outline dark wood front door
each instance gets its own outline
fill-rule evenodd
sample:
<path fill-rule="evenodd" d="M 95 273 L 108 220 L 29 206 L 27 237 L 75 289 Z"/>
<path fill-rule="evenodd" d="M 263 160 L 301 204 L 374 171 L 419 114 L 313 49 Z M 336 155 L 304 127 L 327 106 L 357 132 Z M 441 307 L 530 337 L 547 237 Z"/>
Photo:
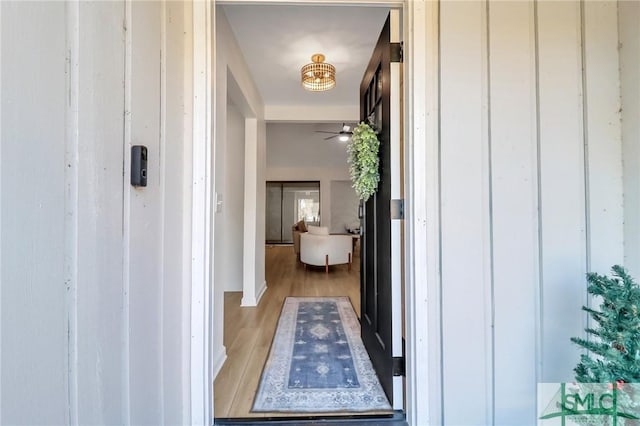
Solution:
<path fill-rule="evenodd" d="M 394 326 L 394 314 L 397 323 L 394 301 L 398 302 L 398 297 L 393 288 L 394 284 L 392 269 L 392 257 L 401 255 L 392 251 L 392 227 L 391 208 L 393 171 L 400 165 L 393 165 L 391 161 L 398 161 L 392 154 L 392 143 L 400 143 L 393 138 L 391 128 L 391 91 L 400 89 L 391 87 L 391 24 L 388 16 L 360 87 L 360 120 L 375 125 L 380 143 L 379 155 L 380 161 L 380 180 L 377 192 L 361 205 L 362 250 L 361 255 L 361 331 L 363 340 L 382 385 L 391 402 L 393 398 L 394 355 L 393 344 L 397 330 Z"/>

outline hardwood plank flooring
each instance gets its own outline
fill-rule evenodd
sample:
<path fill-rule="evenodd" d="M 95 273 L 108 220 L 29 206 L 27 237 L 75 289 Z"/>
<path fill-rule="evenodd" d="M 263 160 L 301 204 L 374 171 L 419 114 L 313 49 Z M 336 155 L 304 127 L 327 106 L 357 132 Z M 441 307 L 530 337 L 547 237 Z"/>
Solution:
<path fill-rule="evenodd" d="M 258 306 L 247 308 L 240 307 L 241 292 L 225 292 L 224 310 L 225 308 L 224 342 L 227 352 L 227 359 L 214 383 L 215 417 L 227 418 L 272 417 L 298 416 L 302 413 L 285 414 L 281 413 L 254 413 L 250 411 L 284 300 L 288 296 L 348 296 L 351 300 L 356 314 L 360 316 L 359 259 L 357 249 L 350 273 L 346 265 L 331 266 L 327 275 L 322 268 L 308 267 L 306 271 L 301 263 L 297 262 L 291 246 L 266 246 L 266 278 L 268 287 Z M 307 417 L 312 414 L 304 413 Z"/>

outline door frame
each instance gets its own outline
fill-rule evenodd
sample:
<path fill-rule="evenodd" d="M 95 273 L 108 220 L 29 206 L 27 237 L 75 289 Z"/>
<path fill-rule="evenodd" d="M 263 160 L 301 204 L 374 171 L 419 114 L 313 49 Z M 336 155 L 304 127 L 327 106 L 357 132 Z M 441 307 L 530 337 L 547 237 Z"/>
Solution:
<path fill-rule="evenodd" d="M 213 0 L 194 0 L 192 4 L 193 70 L 192 150 L 191 185 L 191 253 L 189 266 L 191 273 L 190 352 L 188 356 L 190 376 L 188 396 L 185 406 L 190 410 L 191 425 L 213 425 L 213 358 L 211 329 L 213 288 L 212 284 L 213 268 L 212 198 L 213 180 L 211 158 L 213 147 L 212 131 L 215 124 L 215 112 L 213 108 L 212 94 L 215 69 L 212 65 L 212 60 L 215 54 L 212 33 L 215 10 Z"/>
<path fill-rule="evenodd" d="M 406 366 L 406 390 L 405 411 L 409 425 L 442 423 L 441 397 L 442 383 L 440 279 L 439 188 L 439 1 L 421 0 L 223 0 L 228 4 L 352 5 L 402 8 L 404 48 L 405 218 L 405 258 L 403 267 L 405 274 Z M 214 144 L 212 131 L 216 123 L 212 95 L 215 91 L 215 59 L 214 28 L 216 0 L 194 0 L 192 6 L 193 30 L 193 129 L 192 163 L 191 202 L 191 264 L 190 362 L 189 405 L 192 425 L 212 425 L 214 420 L 213 400 L 212 317 L 213 278 L 212 179 L 211 152 Z"/>

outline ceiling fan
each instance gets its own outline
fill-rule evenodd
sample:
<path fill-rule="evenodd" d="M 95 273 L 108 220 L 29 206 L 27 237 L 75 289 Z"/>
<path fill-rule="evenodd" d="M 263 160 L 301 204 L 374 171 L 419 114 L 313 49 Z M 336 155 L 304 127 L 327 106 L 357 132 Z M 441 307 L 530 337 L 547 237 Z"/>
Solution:
<path fill-rule="evenodd" d="M 318 133 L 327 133 L 332 135 L 325 138 L 323 139 L 325 140 L 329 140 L 338 137 L 341 142 L 346 142 L 352 134 L 351 128 L 350 126 L 343 123 L 342 128 L 340 131 L 336 132 L 316 130 L 315 132 Z"/>

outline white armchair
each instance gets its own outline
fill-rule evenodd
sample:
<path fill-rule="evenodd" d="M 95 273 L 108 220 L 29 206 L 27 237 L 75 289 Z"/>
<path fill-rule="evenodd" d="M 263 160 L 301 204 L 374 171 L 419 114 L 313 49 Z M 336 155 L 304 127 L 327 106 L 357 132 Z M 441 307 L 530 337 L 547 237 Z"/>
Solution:
<path fill-rule="evenodd" d="M 309 232 L 300 234 L 300 261 L 305 265 L 324 266 L 327 274 L 330 265 L 348 264 L 349 270 L 351 269 L 352 257 L 352 237 L 348 235 L 329 235 L 325 228 L 309 226 Z"/>

